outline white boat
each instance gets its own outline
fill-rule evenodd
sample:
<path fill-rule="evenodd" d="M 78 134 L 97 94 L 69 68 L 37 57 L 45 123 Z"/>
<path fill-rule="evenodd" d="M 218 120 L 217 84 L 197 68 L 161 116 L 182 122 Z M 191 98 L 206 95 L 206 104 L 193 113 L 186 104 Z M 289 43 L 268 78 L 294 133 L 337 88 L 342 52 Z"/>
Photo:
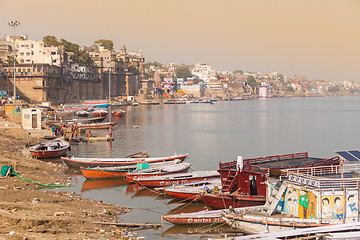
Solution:
<path fill-rule="evenodd" d="M 183 154 L 177 155 L 178 154 L 166 157 L 146 158 L 89 158 L 67 157 L 63 157 L 62 160 L 64 164 L 70 167 L 95 167 L 99 166 L 108 167 L 112 167 L 130 165 L 136 165 L 139 163 L 149 163 L 164 162 L 171 161 L 179 159 L 181 161 L 182 161 L 189 155 L 187 154 Z"/>

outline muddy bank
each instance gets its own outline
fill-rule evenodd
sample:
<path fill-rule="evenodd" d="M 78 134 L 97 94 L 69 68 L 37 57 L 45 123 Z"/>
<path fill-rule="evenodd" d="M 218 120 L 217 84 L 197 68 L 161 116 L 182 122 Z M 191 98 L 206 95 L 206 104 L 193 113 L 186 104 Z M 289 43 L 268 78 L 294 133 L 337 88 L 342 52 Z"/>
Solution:
<path fill-rule="evenodd" d="M 120 239 L 122 234 L 122 229 L 114 226 L 94 224 L 94 222 L 112 222 L 116 220 L 118 216 L 129 210 L 120 207 L 91 200 L 81 198 L 72 192 L 50 191 L 41 191 L 42 186 L 31 182 L 25 181 L 13 175 L 12 177 L 0 178 L 0 239 Z M 34 144 L 38 142 L 41 135 L 48 134 L 40 131 L 29 134 L 24 130 L 20 128 L 0 128 L 0 166 L 7 165 L 12 165 L 16 173 L 25 178 L 48 184 L 55 184 L 68 185 L 70 180 L 64 172 L 66 167 L 53 163 L 45 162 L 26 156 L 26 145 L 30 143 Z"/>

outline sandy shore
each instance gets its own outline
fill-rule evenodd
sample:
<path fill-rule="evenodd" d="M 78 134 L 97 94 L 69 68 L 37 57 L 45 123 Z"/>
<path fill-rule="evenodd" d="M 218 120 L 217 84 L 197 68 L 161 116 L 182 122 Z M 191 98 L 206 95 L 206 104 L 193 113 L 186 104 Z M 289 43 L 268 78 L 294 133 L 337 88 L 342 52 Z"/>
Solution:
<path fill-rule="evenodd" d="M 122 239 L 122 229 L 114 226 L 101 226 L 93 222 L 114 222 L 119 215 L 127 211 L 127 210 L 120 207 L 91 200 L 83 199 L 71 192 L 53 191 L 46 191 L 38 190 L 43 187 L 34 183 L 22 180 L 15 176 L 0 179 L 0 239 Z M 42 161 L 26 156 L 28 143 L 37 144 L 40 137 L 44 135 L 52 135 L 44 130 L 32 130 L 30 136 L 27 131 L 19 127 L 0 123 L 0 166 L 7 165 L 12 165 L 16 173 L 25 178 L 38 181 L 47 184 L 60 184 L 65 185 L 69 184 L 69 178 L 64 172 L 67 168 L 61 165 Z"/>

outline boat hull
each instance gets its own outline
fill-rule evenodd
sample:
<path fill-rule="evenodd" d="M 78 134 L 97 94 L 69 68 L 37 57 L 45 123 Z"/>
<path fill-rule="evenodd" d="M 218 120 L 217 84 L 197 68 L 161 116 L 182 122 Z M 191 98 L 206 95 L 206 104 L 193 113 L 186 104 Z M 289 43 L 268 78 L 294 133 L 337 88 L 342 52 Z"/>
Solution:
<path fill-rule="evenodd" d="M 103 141 L 114 141 L 114 138 L 110 137 L 88 137 L 87 136 L 86 141 L 90 142 Z"/>
<path fill-rule="evenodd" d="M 274 232 L 290 230 L 320 226 L 319 220 L 314 219 L 310 219 L 288 218 L 276 218 L 268 216 L 259 217 L 257 216 L 248 216 L 247 214 L 243 215 L 237 214 L 236 216 L 230 215 L 225 215 L 223 218 L 226 223 L 232 227 L 237 229 L 246 234 L 257 234 L 261 232 Z"/>
<path fill-rule="evenodd" d="M 116 122 L 111 122 L 113 123 L 95 123 L 85 124 L 81 124 L 77 125 L 77 128 L 80 129 L 107 129 L 117 124 Z"/>
<path fill-rule="evenodd" d="M 259 196 L 237 195 L 232 195 L 232 196 L 224 194 L 213 194 L 205 193 L 201 195 L 201 199 L 208 205 L 213 209 L 228 209 L 230 206 L 234 208 L 263 205 L 266 201 L 266 197 Z"/>
<path fill-rule="evenodd" d="M 171 196 L 178 199 L 185 200 L 200 202 L 202 202 L 203 201 L 199 195 L 199 194 L 197 191 L 196 193 L 192 192 L 181 192 L 173 191 L 170 189 L 164 189 L 164 192 L 170 196 Z"/>
<path fill-rule="evenodd" d="M 150 187 L 156 187 L 169 186 L 183 184 L 200 181 L 204 181 L 217 178 L 220 176 L 213 176 L 211 177 L 198 177 L 182 179 L 170 180 L 148 180 L 144 179 L 142 180 L 138 179 L 134 181 L 137 183 L 138 183 L 143 186 Z"/>
<path fill-rule="evenodd" d="M 30 151 L 31 156 L 37 158 L 42 158 L 44 159 L 49 158 L 53 158 L 65 156 L 69 150 L 69 148 L 68 148 L 57 151 L 46 151 L 40 150 L 34 151 Z"/>
<path fill-rule="evenodd" d="M 119 170 L 113 171 L 115 170 L 106 170 L 99 168 L 91 168 L 93 169 L 87 168 L 83 168 L 81 167 L 82 174 L 88 179 L 103 179 L 108 178 L 106 179 L 113 178 L 124 178 L 127 172 L 132 171 L 136 169 L 135 165 L 133 168 Z"/>
<path fill-rule="evenodd" d="M 132 175 L 126 174 L 126 180 L 129 182 L 133 183 L 137 180 L 136 179 L 144 177 L 151 177 L 167 175 L 171 174 L 184 173 L 188 172 L 189 168 L 190 170 L 191 165 L 189 164 L 187 167 L 176 171 L 162 172 L 161 172 L 154 174 L 149 173 Z"/>
<path fill-rule="evenodd" d="M 70 167 L 74 167 L 78 168 L 83 167 L 98 167 L 96 166 L 109 167 L 123 166 L 132 165 L 137 165 L 137 163 L 156 163 L 172 161 L 176 160 L 183 161 L 188 155 L 189 154 L 185 154 L 183 155 L 177 155 L 168 157 L 160 158 L 128 158 L 126 159 L 122 158 L 121 160 L 117 161 L 115 157 L 115 159 L 110 159 L 107 161 L 93 161 L 78 159 L 74 159 L 67 157 L 62 157 L 62 160 L 64 164 Z"/>

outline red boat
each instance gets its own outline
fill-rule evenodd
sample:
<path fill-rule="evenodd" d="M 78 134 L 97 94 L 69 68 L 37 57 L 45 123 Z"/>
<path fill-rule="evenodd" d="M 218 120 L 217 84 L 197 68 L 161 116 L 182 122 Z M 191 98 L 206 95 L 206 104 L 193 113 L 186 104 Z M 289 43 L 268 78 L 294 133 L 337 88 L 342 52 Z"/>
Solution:
<path fill-rule="evenodd" d="M 120 109 L 115 109 L 117 110 L 113 110 L 112 113 L 113 115 L 117 117 L 123 116 L 127 113 L 125 111 Z"/>
<path fill-rule="evenodd" d="M 177 163 L 179 164 L 174 164 L 161 166 L 157 167 L 153 167 L 146 169 L 138 169 L 131 172 L 126 173 L 126 180 L 129 182 L 135 182 L 136 179 L 141 178 L 152 177 L 166 175 L 180 173 L 187 173 L 191 166 L 191 163 Z"/>
<path fill-rule="evenodd" d="M 58 139 L 47 142 L 38 144 L 30 147 L 29 150 L 32 157 L 39 158 L 51 158 L 60 157 L 66 155 L 69 150 L 70 152 L 70 145 L 68 142 Z"/>
<path fill-rule="evenodd" d="M 186 173 L 174 174 L 170 175 L 151 177 L 146 177 L 134 179 L 134 183 L 135 182 L 143 186 L 150 187 L 155 187 L 168 186 L 188 183 L 217 178 L 219 178 L 220 174 L 216 171 L 194 171 L 196 172 Z"/>
<path fill-rule="evenodd" d="M 204 202 L 214 209 L 222 209 L 231 207 L 240 207 L 261 205 L 266 202 L 266 192 L 267 188 L 266 181 L 269 175 L 274 176 L 279 175 L 281 169 L 286 169 L 302 167 L 309 167 L 325 165 L 338 165 L 340 161 L 338 156 L 330 159 L 322 158 L 314 158 L 308 157 L 308 152 L 304 153 L 289 154 L 247 159 L 242 160 L 241 158 L 236 161 L 223 163 L 219 163 L 219 172 L 221 176 L 222 188 L 221 192 L 219 194 L 209 193 L 203 193 L 201 196 Z"/>

